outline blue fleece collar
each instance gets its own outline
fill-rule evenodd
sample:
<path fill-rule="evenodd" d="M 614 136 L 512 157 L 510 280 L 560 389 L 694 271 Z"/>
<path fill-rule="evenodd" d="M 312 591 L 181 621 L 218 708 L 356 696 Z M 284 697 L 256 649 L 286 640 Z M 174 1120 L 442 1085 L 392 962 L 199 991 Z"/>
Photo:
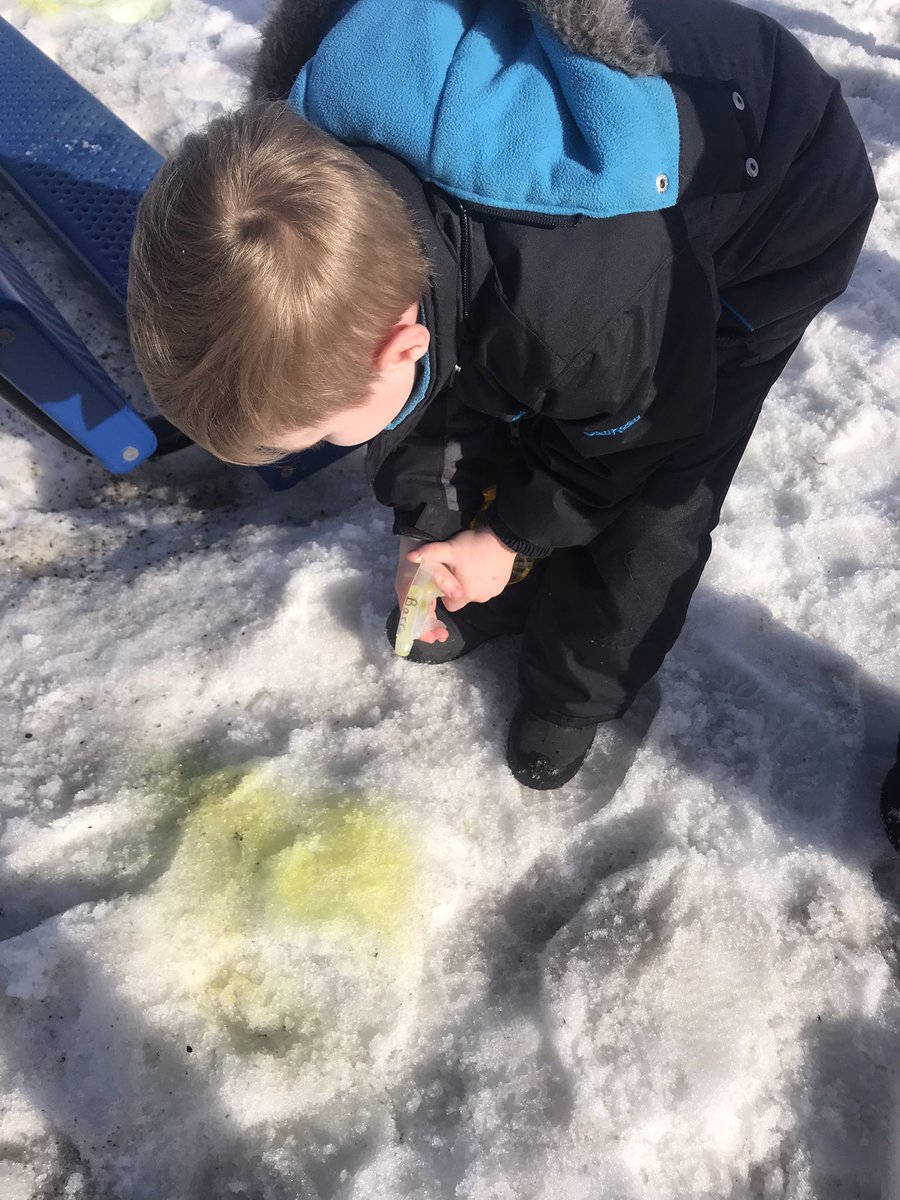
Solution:
<path fill-rule="evenodd" d="M 385 428 L 386 431 L 395 429 L 414 411 L 425 398 L 429 389 L 431 378 L 430 349 L 418 362 L 418 371 L 415 385 L 409 398 L 400 412 Z M 420 318 L 421 323 L 425 325 L 424 310 L 422 308 Z"/>
<path fill-rule="evenodd" d="M 676 204 L 679 180 L 679 128 L 673 91 L 661 77 L 637 78 L 569 51 L 517 0 L 354 0 L 323 40 L 292 89 L 288 102 L 305 118 L 349 144 L 379 145 L 401 156 L 422 179 L 432 181 L 463 200 L 522 211 L 603 217 L 666 208 Z"/>

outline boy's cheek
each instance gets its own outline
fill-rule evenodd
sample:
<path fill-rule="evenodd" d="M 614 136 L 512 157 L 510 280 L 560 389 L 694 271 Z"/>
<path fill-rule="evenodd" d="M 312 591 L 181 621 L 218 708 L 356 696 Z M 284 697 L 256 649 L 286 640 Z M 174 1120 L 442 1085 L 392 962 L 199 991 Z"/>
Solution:
<path fill-rule="evenodd" d="M 381 429 L 370 432 L 364 430 L 345 432 L 328 436 L 325 441 L 333 445 L 341 447 L 349 447 L 363 444 L 375 436 Z"/>
<path fill-rule="evenodd" d="M 370 440 L 382 432 L 388 422 L 392 418 L 379 411 L 349 416 L 341 422 L 339 427 L 330 432 L 325 440 L 335 445 L 345 447 L 360 445 Z"/>

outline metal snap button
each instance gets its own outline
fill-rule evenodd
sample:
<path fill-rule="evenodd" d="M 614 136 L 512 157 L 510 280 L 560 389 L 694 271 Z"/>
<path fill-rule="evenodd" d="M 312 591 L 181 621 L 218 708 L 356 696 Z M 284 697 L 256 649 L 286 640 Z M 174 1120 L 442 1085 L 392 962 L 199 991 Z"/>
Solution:
<path fill-rule="evenodd" d="M 737 91 L 733 91 L 732 96 L 732 100 L 734 105 L 739 111 L 743 111 L 745 108 L 745 102 L 741 94 Z"/>
<path fill-rule="evenodd" d="M 667 174 L 661 173 L 656 180 L 656 188 L 659 193 L 663 193 L 667 191 L 669 184 L 669 180 Z"/>
<path fill-rule="evenodd" d="M 750 157 L 745 161 L 745 168 L 748 175 L 752 178 L 756 178 L 759 173 L 759 164 L 754 158 Z"/>

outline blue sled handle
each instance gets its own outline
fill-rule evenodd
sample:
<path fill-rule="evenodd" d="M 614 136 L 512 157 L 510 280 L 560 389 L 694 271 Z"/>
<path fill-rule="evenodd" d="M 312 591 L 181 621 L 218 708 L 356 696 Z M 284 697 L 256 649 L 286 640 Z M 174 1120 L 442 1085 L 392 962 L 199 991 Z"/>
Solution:
<path fill-rule="evenodd" d="M 8 249 L 0 243 L 0 374 L 44 414 L 113 473 L 128 473 L 152 455 L 157 446 L 157 438 L 142 417 L 134 410 L 55 307 Z"/>
<path fill-rule="evenodd" d="M 275 463 L 255 468 L 258 473 L 273 491 L 282 491 L 286 490 L 325 467 L 339 460 L 358 447 L 352 446 L 346 447 L 327 444 L 292 455 Z"/>
<path fill-rule="evenodd" d="M 77 82 L 6 21 L 0 18 L 0 182 L 74 255 L 115 310 L 121 314 L 125 308 L 130 244 L 139 202 L 163 162 L 162 156 Z"/>

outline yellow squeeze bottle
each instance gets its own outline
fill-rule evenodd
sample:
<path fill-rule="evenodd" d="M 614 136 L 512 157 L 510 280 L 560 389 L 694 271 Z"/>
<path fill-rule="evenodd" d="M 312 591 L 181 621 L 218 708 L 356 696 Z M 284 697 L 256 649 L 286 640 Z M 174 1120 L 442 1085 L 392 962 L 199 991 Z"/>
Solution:
<path fill-rule="evenodd" d="M 434 580 L 431 568 L 422 563 L 418 568 L 409 587 L 405 601 L 401 611 L 395 641 L 395 653 L 401 657 L 407 657 L 410 653 L 414 642 L 423 631 L 427 623 L 431 604 L 441 594 Z"/>

